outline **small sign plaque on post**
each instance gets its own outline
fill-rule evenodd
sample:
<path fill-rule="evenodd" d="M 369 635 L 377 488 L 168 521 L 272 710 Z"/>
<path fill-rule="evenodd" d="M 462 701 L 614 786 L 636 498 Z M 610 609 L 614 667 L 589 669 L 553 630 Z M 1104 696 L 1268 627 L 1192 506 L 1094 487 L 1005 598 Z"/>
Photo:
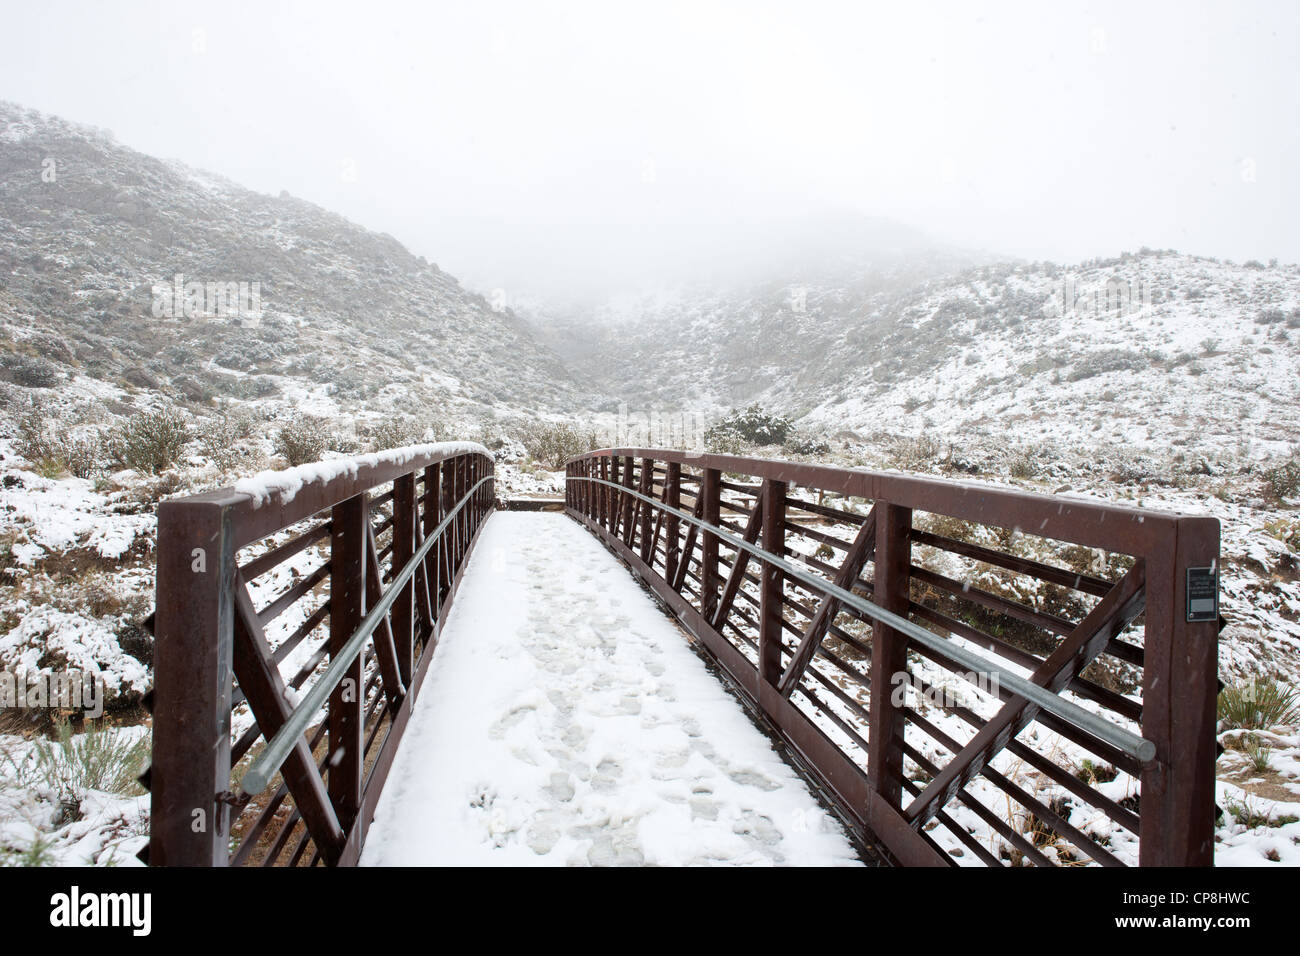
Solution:
<path fill-rule="evenodd" d="M 1187 568 L 1186 609 L 1186 621 L 1191 622 L 1217 621 L 1218 617 L 1218 578 L 1217 567 L 1191 567 Z"/>

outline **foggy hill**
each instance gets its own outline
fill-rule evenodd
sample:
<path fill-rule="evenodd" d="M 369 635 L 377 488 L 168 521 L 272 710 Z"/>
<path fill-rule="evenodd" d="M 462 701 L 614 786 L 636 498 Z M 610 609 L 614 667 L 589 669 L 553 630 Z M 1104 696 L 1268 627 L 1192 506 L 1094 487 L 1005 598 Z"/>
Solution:
<path fill-rule="evenodd" d="M 1118 446 L 1184 455 L 1258 442 L 1262 452 L 1282 453 L 1300 437 L 1300 266 L 1253 262 L 1239 264 L 1164 251 L 1145 251 L 1071 266 L 1022 262 L 966 264 L 940 255 L 808 280 L 773 281 L 733 293 L 677 291 L 608 302 L 589 312 L 543 323 L 554 348 L 601 375 L 600 384 L 635 407 L 693 405 L 716 412 L 756 402 L 824 432 L 929 434 L 949 438 L 985 436 L 999 442 Z"/>
<path fill-rule="evenodd" d="M 276 198 L 118 145 L 108 133 L 0 101 L 0 352 L 6 353 L 0 377 L 23 386 L 76 376 L 201 404 L 220 397 L 248 398 L 287 391 L 325 411 L 385 400 L 452 407 L 496 406 L 558 411 L 578 402 L 573 373 L 509 310 L 499 309 L 396 241 L 285 193 Z M 257 284 L 262 315 L 256 326 L 228 315 L 192 318 L 157 316 L 155 286 L 169 287 L 188 282 Z"/>

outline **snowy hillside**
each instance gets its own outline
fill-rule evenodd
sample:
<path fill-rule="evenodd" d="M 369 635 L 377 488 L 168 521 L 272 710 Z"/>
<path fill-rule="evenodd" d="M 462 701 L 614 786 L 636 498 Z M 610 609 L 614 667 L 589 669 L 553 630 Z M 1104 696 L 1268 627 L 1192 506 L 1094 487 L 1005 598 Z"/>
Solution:
<path fill-rule="evenodd" d="M 584 314 L 546 320 L 542 329 L 558 350 L 588 363 L 606 390 L 634 407 L 691 405 L 717 411 L 757 402 L 821 431 L 888 432 L 1031 443 L 1056 441 L 1075 449 L 1114 446 L 1163 454 L 1238 456 L 1247 444 L 1262 456 L 1283 451 L 1300 437 L 1300 266 L 1240 265 L 1169 252 L 1145 252 L 1074 266 L 1004 263 L 965 268 L 951 257 L 890 269 L 861 269 L 835 282 L 785 281 L 731 293 L 674 291 L 606 303 Z"/>
<path fill-rule="evenodd" d="M 99 131 L 0 101 L 0 379 L 22 385 L 49 384 L 111 401 L 142 392 L 202 406 L 214 399 L 282 397 L 325 415 L 364 403 L 380 406 L 569 408 L 578 399 L 570 384 L 575 377 L 512 313 L 461 287 L 456 279 L 409 252 L 390 236 L 374 233 L 300 199 L 260 195 L 217 177 L 129 150 Z M 215 298 L 242 284 L 238 305 Z M 186 294 L 198 308 L 185 312 Z"/>
<path fill-rule="evenodd" d="M 843 337 L 830 348 L 833 364 L 853 367 L 846 376 L 812 391 L 808 422 L 857 430 L 881 427 L 945 435 L 1014 435 L 1019 442 L 1058 442 L 1076 449 L 1110 445 L 1161 453 L 1173 450 L 1192 455 L 1240 454 L 1244 445 L 1256 441 L 1259 453 L 1280 452 L 1300 437 L 1300 266 L 1233 265 L 1174 253 L 1153 252 L 1074 267 L 1039 265 L 987 267 L 920 288 L 911 299 L 860 323 L 847 322 Z"/>

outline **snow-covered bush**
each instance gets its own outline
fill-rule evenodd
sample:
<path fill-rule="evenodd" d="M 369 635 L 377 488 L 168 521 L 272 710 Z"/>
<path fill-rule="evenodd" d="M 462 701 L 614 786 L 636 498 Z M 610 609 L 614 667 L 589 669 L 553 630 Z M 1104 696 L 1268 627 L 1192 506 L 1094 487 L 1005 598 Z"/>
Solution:
<path fill-rule="evenodd" d="M 90 479 L 99 471 L 101 462 L 101 444 L 96 433 L 87 433 L 80 435 L 66 437 L 62 442 L 60 450 L 63 462 L 71 474 L 77 478 Z"/>
<path fill-rule="evenodd" d="M 369 451 L 376 452 L 421 443 L 427 439 L 442 440 L 441 429 L 426 422 L 410 416 L 392 418 L 386 418 L 369 429 L 368 439 Z"/>
<path fill-rule="evenodd" d="M 724 440 L 724 432 L 733 432 L 744 441 L 759 446 L 784 444 L 794 427 L 788 418 L 767 412 L 759 404 L 754 404 L 741 411 L 733 410 L 718 423 L 705 433 L 705 442 L 709 443 L 715 439 Z M 716 432 L 713 439 L 709 436 Z"/>
<path fill-rule="evenodd" d="M 556 470 L 563 468 L 568 459 L 600 446 L 594 431 L 584 431 L 565 423 L 536 422 L 524 429 L 522 440 L 530 455 L 549 468 Z"/>
<path fill-rule="evenodd" d="M 108 456 L 114 464 L 140 472 L 157 474 L 173 466 L 180 457 L 191 436 L 188 416 L 179 410 L 159 409 L 139 413 L 132 416 L 110 430 L 106 442 Z"/>
<path fill-rule="evenodd" d="M 1288 499 L 1300 495 L 1300 453 L 1295 453 L 1291 458 L 1265 470 L 1263 475 L 1269 491 L 1276 499 Z"/>
<path fill-rule="evenodd" d="M 19 419 L 16 449 L 41 473 L 56 474 L 64 470 L 79 478 L 91 478 L 99 471 L 102 458 L 101 440 L 94 430 L 75 435 L 68 432 L 54 415 L 38 403 L 31 403 Z"/>
<path fill-rule="evenodd" d="M 46 359 L 13 353 L 0 355 L 0 379 L 20 386 L 38 388 L 52 388 L 60 382 L 59 367 Z"/>
<path fill-rule="evenodd" d="M 255 436 L 258 422 L 247 411 L 223 411 L 219 416 L 205 422 L 198 428 L 197 436 L 201 452 L 209 458 L 222 470 L 229 470 L 238 466 L 246 459 L 248 450 L 242 443 Z"/>
<path fill-rule="evenodd" d="M 320 460 L 325 452 L 330 446 L 332 436 L 325 422 L 317 417 L 299 414 L 282 425 L 276 437 L 274 445 L 275 451 L 286 459 L 291 466 L 306 464 Z"/>
<path fill-rule="evenodd" d="M 829 453 L 831 446 L 825 439 L 814 433 L 806 431 L 795 431 L 790 434 L 785 441 L 783 446 L 786 451 L 792 454 L 810 456 L 824 455 Z"/>

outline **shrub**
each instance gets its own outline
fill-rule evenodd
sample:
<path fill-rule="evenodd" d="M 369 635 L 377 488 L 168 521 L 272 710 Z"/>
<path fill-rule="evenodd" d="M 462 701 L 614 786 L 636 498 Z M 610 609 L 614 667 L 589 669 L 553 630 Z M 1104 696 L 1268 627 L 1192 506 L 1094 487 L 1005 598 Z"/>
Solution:
<path fill-rule="evenodd" d="M 23 387 L 50 388 L 58 384 L 60 378 L 57 365 L 45 359 L 13 353 L 0 356 L 0 379 Z"/>
<path fill-rule="evenodd" d="M 714 426 L 706 431 L 703 438 L 705 451 L 716 454 L 743 455 L 749 448 L 745 440 L 737 431 L 730 427 Z"/>
<path fill-rule="evenodd" d="M 1012 477 L 1020 479 L 1027 479 L 1032 478 L 1038 474 L 1039 469 L 1034 457 L 1033 451 L 1028 449 L 1014 451 L 1007 460 L 1008 474 Z"/>
<path fill-rule="evenodd" d="M 1252 769 L 1259 773 L 1266 773 L 1272 770 L 1270 748 L 1261 744 L 1255 744 L 1246 751 Z"/>
<path fill-rule="evenodd" d="M 52 835 L 36 831 L 25 846 L 18 844 L 0 848 L 0 866 L 27 867 L 37 868 L 58 866 L 58 859 L 54 852 L 56 841 Z"/>
<path fill-rule="evenodd" d="M 1273 677 L 1230 686 L 1220 693 L 1217 704 L 1217 716 L 1221 731 L 1235 729 L 1267 729 L 1280 724 L 1293 724 L 1300 715 L 1300 696 L 1296 691 L 1279 684 Z"/>
<path fill-rule="evenodd" d="M 295 466 L 318 461 L 329 447 L 333 437 L 324 421 L 312 416 L 301 415 L 293 418 L 281 426 L 274 443 L 275 451 L 286 459 L 290 465 Z"/>
<path fill-rule="evenodd" d="M 829 442 L 817 435 L 805 432 L 794 432 L 788 436 L 784 443 L 784 447 L 788 452 L 799 455 L 815 456 L 828 454 L 831 449 Z"/>
<path fill-rule="evenodd" d="M 891 464 L 902 470 L 921 470 L 929 467 L 941 455 L 941 447 L 936 439 L 928 435 L 922 435 L 914 438 L 902 437 L 893 442 L 890 452 Z"/>
<path fill-rule="evenodd" d="M 537 422 L 526 428 L 522 437 L 523 444 L 531 456 L 551 469 L 563 468 L 568 459 L 600 446 L 593 431 L 583 431 L 564 423 Z"/>
<path fill-rule="evenodd" d="M 108 455 L 115 464 L 137 471 L 157 474 L 169 468 L 177 462 L 191 436 L 188 417 L 181 411 L 163 409 L 138 413 L 109 431 L 107 442 Z"/>
<path fill-rule="evenodd" d="M 1280 499 L 1290 498 L 1300 495 L 1300 454 L 1293 454 L 1289 460 L 1264 470 L 1263 476 L 1269 491 L 1275 498 Z"/>
<path fill-rule="evenodd" d="M 64 802 L 79 802 L 90 790 L 131 796 L 142 792 L 137 779 L 149 760 L 151 742 L 149 734 L 134 735 L 123 731 L 89 723 L 86 733 L 74 735 L 68 721 L 59 722 L 55 739 L 37 739 L 22 761 L 7 756 L 13 776 L 23 783 L 39 782 L 56 792 Z"/>
<path fill-rule="evenodd" d="M 706 443 L 710 441 L 710 433 L 717 429 L 731 430 L 744 441 L 759 446 L 775 445 L 784 443 L 794 427 L 787 418 L 766 412 L 760 405 L 754 404 L 739 412 L 733 410 L 720 422 L 704 433 Z"/>
<path fill-rule="evenodd" d="M 32 403 L 19 419 L 16 448 L 21 455 L 32 463 L 40 473 L 48 477 L 57 477 L 64 469 L 78 478 L 90 479 L 99 469 L 101 461 L 101 443 L 97 434 L 92 433 L 75 436 L 68 435 L 41 405 Z"/>
<path fill-rule="evenodd" d="M 416 444 L 423 442 L 427 433 L 431 430 L 425 423 L 413 417 L 387 418 L 369 429 L 368 443 L 371 451 L 379 451 Z M 437 429 L 431 429 L 436 433 Z"/>
<path fill-rule="evenodd" d="M 68 471 L 77 478 L 90 479 L 100 470 L 101 454 L 101 444 L 97 435 L 86 435 L 66 438 L 61 445 L 61 458 Z"/>
<path fill-rule="evenodd" d="M 33 401 L 26 408 L 19 418 L 16 449 L 21 456 L 34 464 L 55 457 L 57 453 L 57 441 L 54 436 L 52 425 L 54 421 L 47 410 L 41 405 Z"/>
<path fill-rule="evenodd" d="M 1068 376 L 1070 381 L 1078 381 L 1101 374 L 1120 371 L 1141 369 L 1147 367 L 1149 361 L 1139 353 L 1117 348 L 1105 348 L 1092 353 L 1079 360 Z"/>
<path fill-rule="evenodd" d="M 1226 799 L 1224 808 L 1230 816 L 1247 829 L 1253 829 L 1261 827 L 1275 828 L 1284 826 L 1297 821 L 1298 818 L 1291 814 L 1277 815 L 1273 809 L 1264 809 L 1253 803 L 1251 796 L 1246 796 L 1242 801 L 1231 798 Z"/>
<path fill-rule="evenodd" d="M 256 423 L 251 415 L 243 411 L 224 412 L 217 417 L 206 421 L 200 428 L 197 436 L 201 451 L 221 469 L 226 470 L 236 467 L 245 457 L 240 442 L 249 438 L 255 433 Z"/>

